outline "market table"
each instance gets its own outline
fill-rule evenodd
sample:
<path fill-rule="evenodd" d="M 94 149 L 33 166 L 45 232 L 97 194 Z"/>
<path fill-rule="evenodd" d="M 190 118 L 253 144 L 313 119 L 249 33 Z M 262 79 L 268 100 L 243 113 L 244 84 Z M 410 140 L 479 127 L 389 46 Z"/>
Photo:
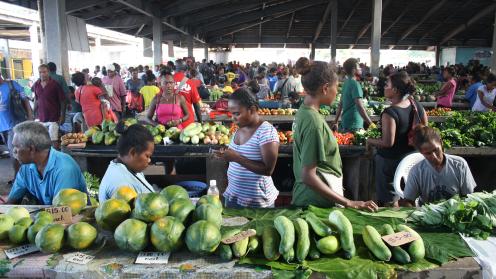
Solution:
<path fill-rule="evenodd" d="M 262 120 L 267 121 L 273 124 L 288 123 L 292 123 L 294 120 L 294 115 L 261 115 Z M 225 122 L 232 122 L 232 118 L 225 115 L 219 115 L 212 118 L 208 116 L 205 116 L 204 121 Z M 428 118 L 430 122 L 444 122 L 449 116 L 429 116 Z M 325 117 L 327 122 L 331 122 L 335 121 L 336 115 L 330 115 Z M 372 115 L 370 119 L 374 122 L 378 122 L 380 120 L 380 116 L 376 115 Z"/>
<path fill-rule="evenodd" d="M 90 249 L 83 253 L 96 257 L 86 265 L 80 265 L 66 261 L 75 251 L 65 248 L 57 254 L 45 254 L 38 252 L 22 256 L 11 260 L 7 259 L 4 253 L 0 253 L 0 277 L 17 277 L 25 278 L 29 277 L 46 278 L 215 278 L 273 278 L 273 274 L 270 269 L 248 265 L 239 265 L 234 261 L 224 262 L 216 255 L 198 256 L 183 250 L 176 253 L 172 253 L 167 264 L 156 264 L 144 265 L 135 263 L 137 253 L 124 252 L 118 248 L 113 240 L 112 232 L 99 231 L 101 241 Z M 397 271 L 397 278 L 482 278 L 481 268 L 472 257 L 465 257 L 444 264 L 439 267 L 419 272 L 403 271 Z M 314 271 L 311 278 L 326 278 L 325 274 Z M 31 212 L 47 206 L 29 206 L 23 206 Z M 13 247 L 5 243 L 0 243 L 0 249 L 4 250 Z M 0 213 L 5 213 L 10 206 L 1 205 Z"/>

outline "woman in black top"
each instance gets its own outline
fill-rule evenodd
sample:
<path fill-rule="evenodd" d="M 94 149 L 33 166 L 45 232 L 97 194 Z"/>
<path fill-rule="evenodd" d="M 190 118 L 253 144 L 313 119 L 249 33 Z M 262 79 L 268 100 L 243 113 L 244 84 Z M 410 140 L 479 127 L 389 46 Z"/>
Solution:
<path fill-rule="evenodd" d="M 414 148 L 408 144 L 408 134 L 413 124 L 427 124 L 427 116 L 422 106 L 411 98 L 408 97 L 415 92 L 415 87 L 413 82 L 405 71 L 393 74 L 389 77 L 384 91 L 385 95 L 392 103 L 390 107 L 384 110 L 381 116 L 382 137 L 377 139 L 367 139 L 367 147 L 374 146 L 378 148 L 375 158 L 375 179 L 377 199 L 380 206 L 397 206 L 398 197 L 395 194 L 393 186 L 394 175 L 397 167 L 401 160 L 408 154 L 414 151 Z M 415 115 L 414 108 L 411 102 L 414 102 L 418 111 L 418 116 Z M 416 120 L 420 118 L 420 123 Z"/>

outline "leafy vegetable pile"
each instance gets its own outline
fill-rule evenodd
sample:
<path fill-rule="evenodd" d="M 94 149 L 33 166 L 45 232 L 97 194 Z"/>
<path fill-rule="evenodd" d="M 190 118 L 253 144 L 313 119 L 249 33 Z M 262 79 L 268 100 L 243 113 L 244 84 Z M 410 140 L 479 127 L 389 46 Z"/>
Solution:
<path fill-rule="evenodd" d="M 97 198 L 98 196 L 99 187 L 100 183 L 100 179 L 96 176 L 93 175 L 88 172 L 84 172 L 83 175 L 84 178 L 87 186 L 88 192 L 91 197 Z"/>
<path fill-rule="evenodd" d="M 464 199 L 460 199 L 459 197 L 455 197 L 437 204 L 428 204 L 415 211 L 409 216 L 408 221 L 420 226 L 429 227 L 439 227 L 444 226 L 449 228 L 453 231 L 479 239 L 485 239 L 493 233 L 493 226 L 496 225 L 496 191 L 492 193 L 487 193 L 483 192 L 470 194 Z"/>
<path fill-rule="evenodd" d="M 366 130 L 360 130 L 354 133 L 354 144 L 357 145 L 361 145 L 361 146 L 365 145 L 367 139 L 370 138 L 380 138 L 382 134 L 381 130 L 378 128 L 370 128 Z"/>
<path fill-rule="evenodd" d="M 429 125 L 439 130 L 445 148 L 450 148 L 454 146 L 472 146 L 476 147 L 487 146 L 496 146 L 496 113 L 492 112 L 487 112 L 483 113 L 479 112 L 453 112 L 450 117 L 443 122 L 435 123 L 430 123 Z"/>

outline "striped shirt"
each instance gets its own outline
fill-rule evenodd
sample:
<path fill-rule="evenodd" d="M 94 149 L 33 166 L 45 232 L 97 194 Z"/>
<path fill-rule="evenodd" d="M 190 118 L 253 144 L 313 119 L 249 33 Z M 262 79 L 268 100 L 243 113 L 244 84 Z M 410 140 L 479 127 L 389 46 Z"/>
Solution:
<path fill-rule="evenodd" d="M 267 207 L 273 204 L 279 193 L 275 187 L 272 178 L 268 176 L 259 175 L 252 172 L 239 164 L 234 162 L 230 162 L 227 174 L 228 178 L 228 186 L 224 194 L 225 199 L 230 199 L 237 198 L 238 204 L 247 207 Z M 248 141 L 242 145 L 238 145 L 234 143 L 235 134 L 230 143 L 229 148 L 250 160 L 257 161 L 262 161 L 261 146 L 270 143 L 275 142 L 279 143 L 279 138 L 276 130 L 269 122 L 263 122 Z"/>

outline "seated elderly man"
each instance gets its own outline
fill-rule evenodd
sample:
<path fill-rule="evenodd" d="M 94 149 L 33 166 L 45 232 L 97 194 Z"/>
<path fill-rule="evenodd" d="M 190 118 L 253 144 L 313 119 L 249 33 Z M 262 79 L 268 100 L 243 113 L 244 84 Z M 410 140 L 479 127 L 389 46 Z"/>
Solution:
<path fill-rule="evenodd" d="M 79 167 L 72 157 L 68 155 L 58 151 L 51 147 L 52 143 L 48 131 L 41 123 L 31 121 L 27 121 L 14 126 L 13 148 L 15 158 L 20 162 L 21 166 L 20 170 L 17 175 L 7 201 L 8 204 L 19 204 L 25 196 L 39 204 L 50 205 L 55 195 L 61 190 L 67 188 L 72 188 L 86 193 L 87 191 L 84 178 Z"/>
<path fill-rule="evenodd" d="M 420 204 L 430 203 L 448 199 L 456 195 L 464 196 L 473 192 L 476 184 L 466 160 L 458 156 L 451 155 L 444 153 L 441 137 L 434 128 L 418 125 L 415 130 L 414 141 L 416 149 L 426 158 L 411 169 L 404 191 L 404 199 L 401 204 L 407 206 L 413 206 L 415 200 L 420 197 Z"/>

